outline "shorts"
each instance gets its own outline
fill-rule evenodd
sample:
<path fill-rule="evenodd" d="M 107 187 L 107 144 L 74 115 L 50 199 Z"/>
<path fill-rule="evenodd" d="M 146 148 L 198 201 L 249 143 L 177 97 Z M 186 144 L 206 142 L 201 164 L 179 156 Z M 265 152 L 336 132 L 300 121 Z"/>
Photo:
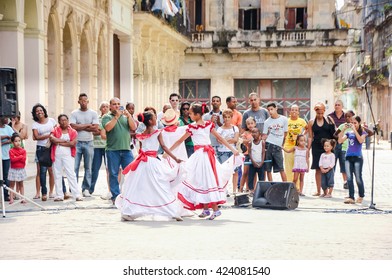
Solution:
<path fill-rule="evenodd" d="M 276 173 L 284 170 L 284 163 L 283 156 L 282 147 L 270 143 L 266 143 L 266 153 L 265 160 L 271 160 L 271 162 L 265 162 L 264 165 L 265 171 L 270 172 L 271 172 L 273 167 L 273 172 Z"/>

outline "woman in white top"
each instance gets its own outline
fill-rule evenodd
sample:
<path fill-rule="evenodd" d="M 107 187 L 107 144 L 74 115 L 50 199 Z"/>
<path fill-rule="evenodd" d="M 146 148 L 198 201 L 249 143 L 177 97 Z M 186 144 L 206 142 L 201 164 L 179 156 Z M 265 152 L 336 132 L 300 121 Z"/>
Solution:
<path fill-rule="evenodd" d="M 36 189 L 36 194 L 34 199 L 40 199 L 40 187 L 41 185 L 42 201 L 47 201 L 46 173 L 49 169 L 49 178 L 50 190 L 49 197 L 53 197 L 54 185 L 54 178 L 51 166 L 50 168 L 46 167 L 40 165 L 38 161 L 38 157 L 42 152 L 46 145 L 49 140 L 50 134 L 56 124 L 56 122 L 53 118 L 49 118 L 46 110 L 43 105 L 39 104 L 34 105 L 32 110 L 32 114 L 34 122 L 32 125 L 33 140 L 37 141 L 37 145 L 36 156 L 35 160 L 37 164 Z"/>

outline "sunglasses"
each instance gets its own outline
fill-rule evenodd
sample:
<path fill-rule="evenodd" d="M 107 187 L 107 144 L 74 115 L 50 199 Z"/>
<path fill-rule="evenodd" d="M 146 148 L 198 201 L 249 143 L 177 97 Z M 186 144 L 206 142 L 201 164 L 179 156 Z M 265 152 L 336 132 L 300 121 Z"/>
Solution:
<path fill-rule="evenodd" d="M 189 110 L 189 107 L 185 108 L 182 108 L 183 111 L 188 110 Z"/>

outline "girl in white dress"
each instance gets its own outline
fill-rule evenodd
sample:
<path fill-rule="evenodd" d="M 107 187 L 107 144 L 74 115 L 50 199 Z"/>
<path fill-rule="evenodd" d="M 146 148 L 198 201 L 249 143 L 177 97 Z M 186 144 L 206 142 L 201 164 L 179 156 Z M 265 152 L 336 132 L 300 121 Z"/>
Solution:
<path fill-rule="evenodd" d="M 209 217 L 211 221 L 222 214 L 218 209 L 218 204 L 222 204 L 226 202 L 226 197 L 225 188 L 229 179 L 231 178 L 232 172 L 235 164 L 242 164 L 241 160 L 234 160 L 234 157 L 239 155 L 238 151 L 216 132 L 212 122 L 203 120 L 202 116 L 205 112 L 206 105 L 192 104 L 190 111 L 190 116 L 194 123 L 189 124 L 186 132 L 169 150 L 173 150 L 191 135 L 194 145 L 195 151 L 186 162 L 186 179 L 182 181 L 181 185 L 179 189 L 178 197 L 184 204 L 188 210 L 203 209 L 203 211 L 199 216 L 200 218 Z M 232 151 L 234 155 L 222 164 L 216 159 L 214 150 L 211 145 L 210 138 L 210 133 L 214 135 L 219 141 Z M 214 213 L 210 216 L 209 208 L 213 209 Z"/>
<path fill-rule="evenodd" d="M 138 115 L 138 120 L 146 125 L 146 129 L 143 133 L 135 135 L 141 144 L 138 157 L 124 169 L 123 173 L 125 176 L 121 194 L 117 198 L 115 202 L 116 207 L 121 210 L 121 216 L 123 221 L 130 221 L 143 216 L 161 216 L 173 218 L 179 221 L 183 221 L 179 215 L 182 208 L 175 195 L 172 191 L 170 182 L 176 178 L 177 174 L 177 170 L 168 168 L 162 161 L 157 158 L 158 149 L 160 144 L 164 151 L 178 163 L 182 161 L 174 156 L 171 152 L 165 145 L 162 139 L 161 131 L 153 128 L 157 123 L 156 115 L 148 111 Z"/>
<path fill-rule="evenodd" d="M 298 179 L 300 180 L 300 184 L 299 195 L 302 196 L 306 196 L 303 194 L 304 180 L 305 173 L 309 172 L 308 171 L 309 163 L 309 153 L 307 148 L 306 147 L 306 140 L 304 135 L 300 134 L 301 135 L 298 135 L 296 140 L 296 144 L 297 145 L 290 149 L 283 148 L 286 153 L 290 153 L 294 152 L 294 165 L 292 171 L 294 175 L 293 180 L 293 182 L 296 186 Z"/>

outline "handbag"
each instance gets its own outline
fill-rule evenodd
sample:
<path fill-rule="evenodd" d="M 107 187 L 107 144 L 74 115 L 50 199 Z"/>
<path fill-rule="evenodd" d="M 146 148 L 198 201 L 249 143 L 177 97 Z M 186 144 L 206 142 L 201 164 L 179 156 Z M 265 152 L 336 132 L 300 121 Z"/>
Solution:
<path fill-rule="evenodd" d="M 47 145 L 41 149 L 38 155 L 38 160 L 40 165 L 46 167 L 51 167 L 53 162 L 52 163 L 51 154 L 51 143 L 52 142 L 48 141 Z"/>

